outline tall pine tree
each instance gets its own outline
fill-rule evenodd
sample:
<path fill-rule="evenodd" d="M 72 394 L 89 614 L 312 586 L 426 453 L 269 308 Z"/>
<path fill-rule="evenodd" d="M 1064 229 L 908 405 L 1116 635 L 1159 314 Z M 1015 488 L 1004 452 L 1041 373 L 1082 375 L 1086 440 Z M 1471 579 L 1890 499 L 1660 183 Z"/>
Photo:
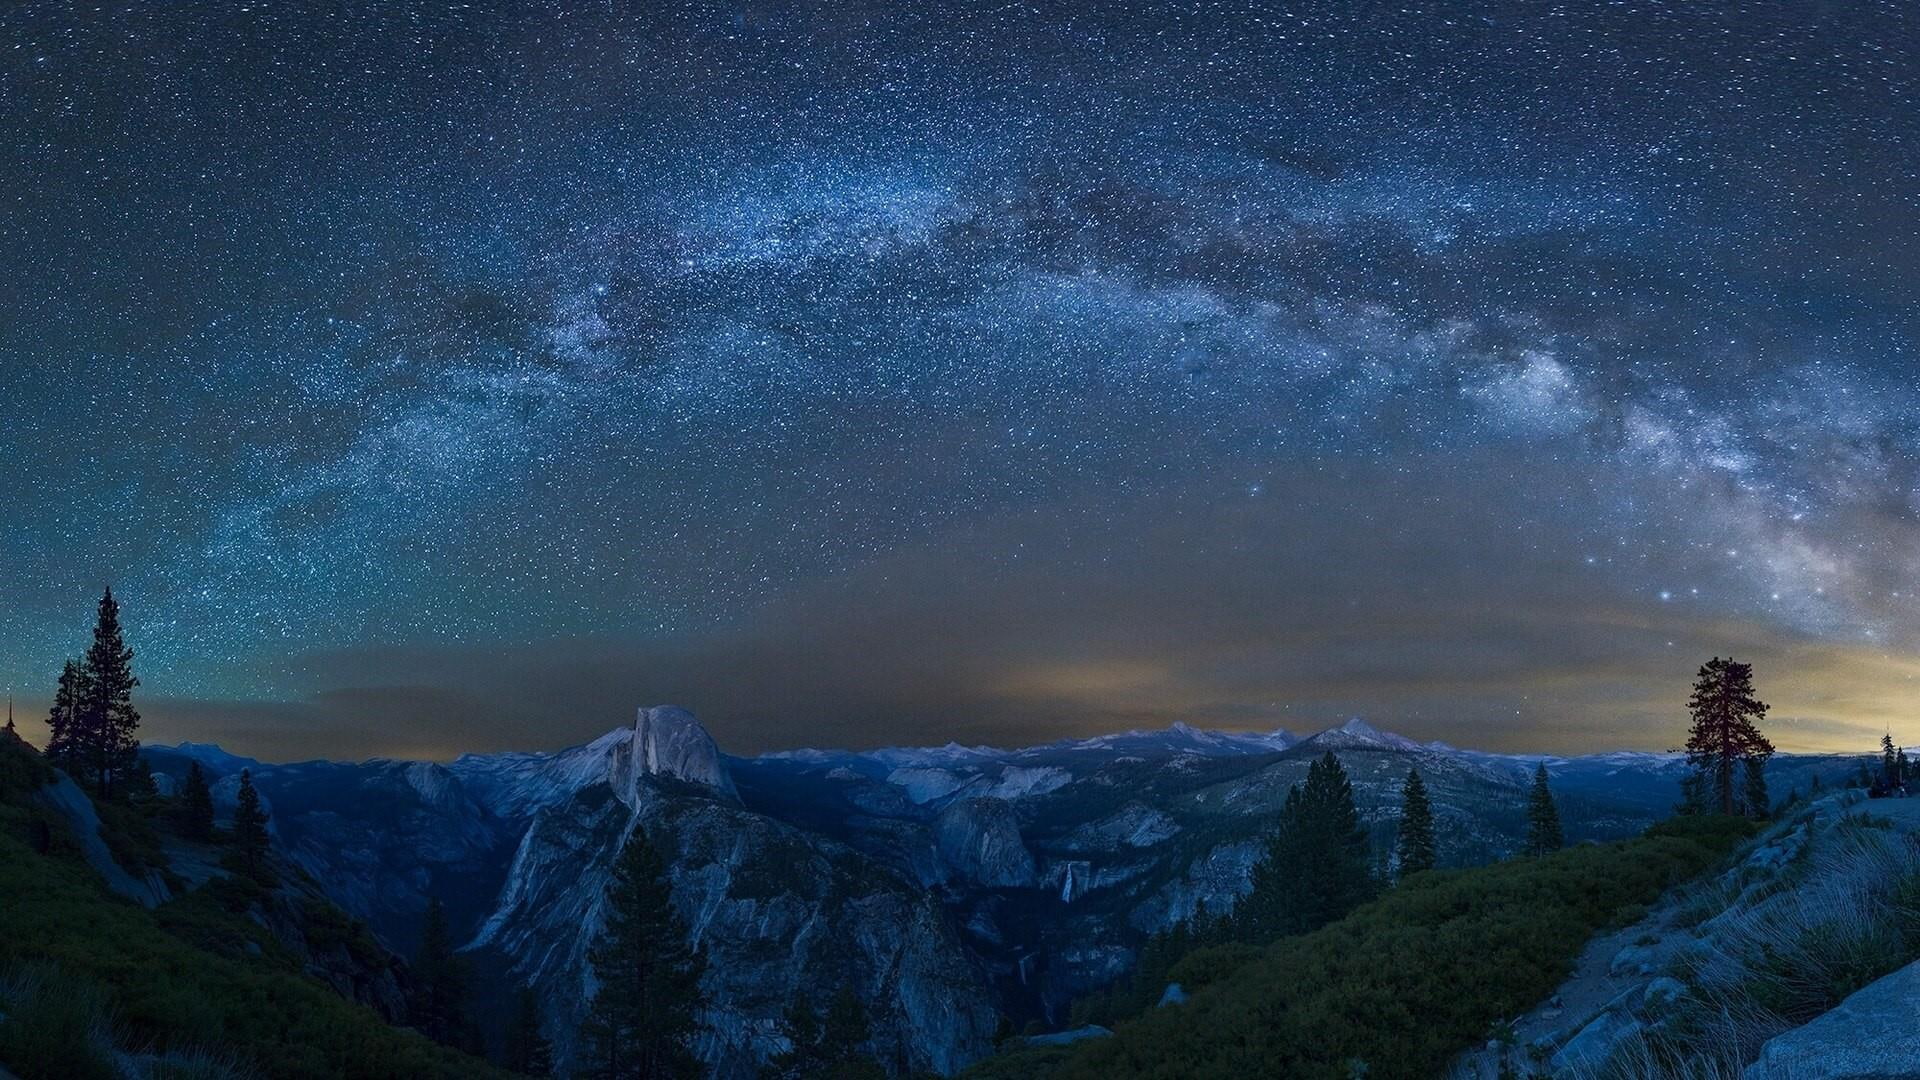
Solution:
<path fill-rule="evenodd" d="M 1756 723 L 1766 716 L 1769 707 L 1755 696 L 1750 665 L 1716 657 L 1700 669 L 1689 702 L 1692 724 L 1686 746 L 1688 765 L 1694 770 L 1703 789 L 1712 795 L 1713 805 L 1723 814 L 1734 814 L 1737 796 L 1735 770 L 1739 763 L 1752 756 L 1764 761 L 1775 751 L 1771 743 L 1759 733 Z"/>
<path fill-rule="evenodd" d="M 1899 784 L 1898 763 L 1894 742 L 1889 731 L 1884 733 L 1881 742 L 1882 770 L 1882 782 L 1889 790 Z"/>
<path fill-rule="evenodd" d="M 192 761 L 182 785 L 179 800 L 179 814 L 183 833 L 190 838 L 203 841 L 211 838 L 214 820 L 214 809 L 209 788 L 203 771 L 197 761 Z"/>
<path fill-rule="evenodd" d="M 1749 756 L 1744 762 L 1745 778 L 1745 787 L 1743 801 L 1747 816 L 1756 819 L 1767 819 L 1771 810 L 1771 803 L 1766 780 L 1764 759 Z"/>
<path fill-rule="evenodd" d="M 456 952 L 443 906 L 437 897 L 430 898 L 423 919 L 421 941 L 413 969 L 415 999 L 411 1010 L 414 1026 L 433 1040 L 449 1046 L 467 1047 L 473 1042 L 466 1012 L 467 976 L 464 963 Z"/>
<path fill-rule="evenodd" d="M 589 955 L 597 988 L 583 1033 L 586 1074 L 608 1080 L 662 1080 L 699 1075 L 700 1067 L 689 1046 L 697 1031 L 703 958 L 687 944 L 687 930 L 673 910 L 664 860 L 643 832 L 636 827 L 616 862 L 603 935 Z"/>
<path fill-rule="evenodd" d="M 1308 932 L 1342 916 L 1372 896 L 1376 885 L 1369 871 L 1366 833 L 1360 826 L 1349 780 L 1338 760 L 1331 751 L 1311 764 L 1305 782 L 1289 789 L 1276 832 L 1270 839 L 1266 856 L 1253 870 L 1253 891 L 1235 908 L 1235 936 L 1257 943 L 1292 934 Z"/>
<path fill-rule="evenodd" d="M 1565 843 L 1558 811 L 1549 784 L 1549 776 L 1542 762 L 1537 768 L 1529 798 L 1528 815 L 1529 826 L 1526 847 L 1527 855 L 1543 855 L 1560 849 Z"/>
<path fill-rule="evenodd" d="M 134 734 L 141 719 L 131 701 L 131 691 L 140 684 L 130 668 L 134 653 L 125 643 L 119 621 L 119 606 L 109 587 L 100 601 L 94 636 L 84 662 L 84 681 L 76 711 L 81 766 L 101 799 L 114 798 L 119 783 L 134 769 L 139 744 Z"/>
<path fill-rule="evenodd" d="M 763 1080 L 884 1080 L 888 1072 L 863 1049 L 873 1035 L 866 1011 L 851 985 L 842 985 L 831 1001 L 823 1019 L 816 1016 L 804 994 L 796 997 L 781 1025 L 790 1047 L 770 1061 L 761 1074 Z"/>
<path fill-rule="evenodd" d="M 553 1068 L 551 1045 L 543 1032 L 538 1000 L 531 987 L 523 987 L 518 994 L 515 1018 L 506 1038 L 504 1063 L 510 1070 L 523 1075 L 537 1077 L 550 1076 Z"/>
<path fill-rule="evenodd" d="M 1399 874 L 1402 878 L 1435 867 L 1436 851 L 1432 806 L 1417 768 L 1410 768 L 1403 789 L 1403 805 L 1397 849 Z"/>
<path fill-rule="evenodd" d="M 266 875 L 266 860 L 269 844 L 267 828 L 268 817 L 250 777 L 250 770 L 242 769 L 232 824 L 232 836 L 235 850 L 245 871 L 256 878 Z"/>
<path fill-rule="evenodd" d="M 48 761 L 72 776 L 83 778 L 80 748 L 83 744 L 78 719 L 78 710 L 84 690 L 84 671 L 70 658 L 65 663 L 59 679 L 54 701 L 47 720 L 49 732 L 46 754 Z"/>

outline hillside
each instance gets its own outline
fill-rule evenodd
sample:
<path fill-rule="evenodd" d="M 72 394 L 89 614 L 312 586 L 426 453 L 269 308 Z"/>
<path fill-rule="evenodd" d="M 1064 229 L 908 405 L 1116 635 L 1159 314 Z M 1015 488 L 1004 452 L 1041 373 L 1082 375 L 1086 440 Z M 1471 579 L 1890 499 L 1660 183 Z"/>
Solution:
<path fill-rule="evenodd" d="M 1268 1076 L 1335 1079 L 1431 1077 L 1462 1049 L 1487 1039 L 1497 1023 L 1545 997 L 1562 980 L 1591 934 L 1638 918 L 1665 890 L 1710 868 L 1752 829 L 1735 818 L 1675 819 L 1635 839 L 1568 849 L 1543 858 L 1422 874 L 1323 929 L 1260 948 L 1233 946 L 1200 950 L 1174 966 L 1172 977 L 1190 997 L 1184 1003 L 1156 1007 L 1118 1025 L 1112 1037 L 1016 1050 L 978 1065 L 966 1075 L 976 1080 L 1053 1077 L 1070 1080 Z"/>
<path fill-rule="evenodd" d="M 164 850 L 174 842 L 111 808 L 99 837 L 123 860 L 155 860 L 129 881 L 157 874 L 162 895 L 144 896 L 150 907 L 113 890 L 88 860 L 90 842 L 47 792 L 74 789 L 20 740 L 0 735 L 0 896 L 5 898 L 5 932 L 0 938 L 0 1064 L 26 1078 L 196 1075 L 320 1080 L 333 1077 L 484 1077 L 498 1074 L 483 1062 L 447 1049 L 389 1023 L 376 1006 L 397 1006 L 396 960 L 330 904 L 293 886 L 270 888 L 209 867 L 204 858 L 176 873 Z"/>

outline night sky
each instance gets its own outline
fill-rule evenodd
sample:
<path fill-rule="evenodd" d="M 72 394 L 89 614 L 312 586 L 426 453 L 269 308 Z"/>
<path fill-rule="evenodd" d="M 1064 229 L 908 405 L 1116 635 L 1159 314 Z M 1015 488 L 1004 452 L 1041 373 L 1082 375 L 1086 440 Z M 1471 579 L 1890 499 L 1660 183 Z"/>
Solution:
<path fill-rule="evenodd" d="M 1198 4 L 1130 16 L 1087 4 L 234 3 L 9 5 L 0 25 L 0 673 L 38 725 L 62 658 L 81 652 L 102 585 L 122 596 L 149 741 L 209 740 L 266 757 L 428 755 L 578 742 L 665 700 L 696 709 L 727 750 L 981 740 L 1004 744 L 1171 722 L 1311 731 L 1356 714 L 1406 734 L 1493 749 L 1674 747 L 1693 670 L 1715 653 L 1751 661 L 1783 749 L 1871 746 L 1884 728 L 1920 740 L 1920 15 L 1912 3 Z"/>

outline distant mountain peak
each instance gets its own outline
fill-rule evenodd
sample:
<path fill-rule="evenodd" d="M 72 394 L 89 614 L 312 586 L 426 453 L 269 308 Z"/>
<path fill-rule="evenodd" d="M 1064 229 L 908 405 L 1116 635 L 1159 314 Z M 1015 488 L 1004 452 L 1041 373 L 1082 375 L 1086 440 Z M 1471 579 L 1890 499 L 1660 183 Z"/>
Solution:
<path fill-rule="evenodd" d="M 638 709 L 632 736 L 635 770 L 641 774 L 670 776 L 709 787 L 729 795 L 737 795 L 734 785 L 714 740 L 691 712 L 675 706 L 663 705 Z"/>
<path fill-rule="evenodd" d="M 1422 744 L 1400 735 L 1380 730 L 1361 717 L 1353 717 L 1337 727 L 1327 729 L 1303 741 L 1300 745 L 1326 749 L 1353 748 L 1367 748 L 1403 751 L 1415 751 L 1424 749 Z"/>
<path fill-rule="evenodd" d="M 184 741 L 173 745 L 157 744 L 150 746 L 152 750 L 172 753 L 199 762 L 202 766 L 220 773 L 224 773 L 246 768 L 258 767 L 260 763 L 254 759 L 231 754 L 216 744 Z"/>

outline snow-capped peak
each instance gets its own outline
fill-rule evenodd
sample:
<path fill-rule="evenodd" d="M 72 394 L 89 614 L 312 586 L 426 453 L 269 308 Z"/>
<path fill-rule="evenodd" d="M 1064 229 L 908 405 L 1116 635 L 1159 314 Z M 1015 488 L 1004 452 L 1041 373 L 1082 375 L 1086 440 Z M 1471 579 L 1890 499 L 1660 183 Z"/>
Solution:
<path fill-rule="evenodd" d="M 1416 751 L 1422 749 L 1422 745 L 1403 736 L 1379 730 L 1362 718 L 1356 717 L 1335 728 L 1329 728 L 1306 740 L 1303 744 L 1325 749 L 1348 748 L 1365 748 L 1404 751 Z"/>
<path fill-rule="evenodd" d="M 241 769 L 258 767 L 260 763 L 254 759 L 234 755 L 215 744 L 185 741 L 171 746 L 160 744 L 151 746 L 152 750 L 170 752 L 197 761 L 202 765 L 219 773 L 235 772 Z"/>

